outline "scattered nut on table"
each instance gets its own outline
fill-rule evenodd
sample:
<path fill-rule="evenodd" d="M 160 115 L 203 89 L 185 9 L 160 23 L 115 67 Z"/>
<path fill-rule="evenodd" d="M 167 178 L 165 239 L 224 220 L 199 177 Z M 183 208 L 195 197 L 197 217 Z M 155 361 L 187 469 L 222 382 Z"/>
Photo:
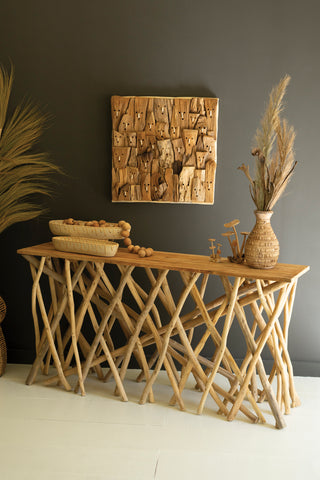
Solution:
<path fill-rule="evenodd" d="M 126 246 L 130 246 L 132 243 L 131 239 L 128 237 L 126 238 L 124 238 L 124 245 Z"/>
<path fill-rule="evenodd" d="M 137 253 L 139 257 L 141 257 L 142 258 L 151 256 L 154 252 L 154 251 L 151 247 L 145 248 L 146 247 L 141 247 L 138 245 L 133 246 L 131 242 L 127 247 L 129 252 L 132 253 Z"/>

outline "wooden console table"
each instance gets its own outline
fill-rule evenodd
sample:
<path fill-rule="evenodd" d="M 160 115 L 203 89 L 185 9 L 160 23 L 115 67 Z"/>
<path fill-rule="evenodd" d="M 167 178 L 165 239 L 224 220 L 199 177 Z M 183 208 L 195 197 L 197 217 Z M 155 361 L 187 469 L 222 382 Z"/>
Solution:
<path fill-rule="evenodd" d="M 125 402 L 127 397 L 123 381 L 133 355 L 142 369 L 137 381 L 145 380 L 145 386 L 139 402 L 154 401 L 153 385 L 161 368 L 165 368 L 173 390 L 170 404 L 178 403 L 180 409 L 184 410 L 183 391 L 189 376 L 193 374 L 199 394 L 198 414 L 202 411 L 208 396 L 214 400 L 220 413 L 230 420 L 234 419 L 239 410 L 253 422 L 266 422 L 258 403 L 265 400 L 269 403 L 277 428 L 285 427 L 283 413 L 287 414 L 300 403 L 294 386 L 293 371 L 287 346 L 288 332 L 298 278 L 310 269 L 306 266 L 279 264 L 271 270 L 258 270 L 225 261 L 214 263 L 206 256 L 159 252 L 150 257 L 141 258 L 120 248 L 114 257 L 101 257 L 56 251 L 51 242 L 17 250 L 30 264 L 33 281 L 31 301 L 36 343 L 36 357 L 26 382 L 32 385 L 40 369 L 46 374 L 52 362 L 56 368 L 57 374 L 46 379 L 45 384 L 59 383 L 67 390 L 72 389 L 67 377 L 77 373 L 78 382 L 74 390 L 85 394 L 85 379 L 93 369 L 99 378 L 105 381 L 113 375 L 116 385 L 116 392 Z M 235 317 L 238 322 L 246 343 L 247 353 L 239 366 L 227 344 L 230 328 Z M 210 276 L 221 281 L 224 294 L 205 303 L 204 297 Z M 274 363 L 270 375 L 266 374 L 261 354 L 265 346 L 271 352 Z M 120 325 L 124 340 L 122 345 L 115 345 L 113 330 L 116 324 Z M 214 382 L 217 374 L 223 375 L 228 380 L 228 387 L 223 388 Z M 196 307 L 187 313 L 181 313 L 190 296 Z M 148 360 L 145 348 L 154 344 L 154 354 Z M 201 354 L 205 346 L 213 352 L 209 360 Z M 182 287 L 178 300 L 173 299 L 180 280 Z M 103 374 L 101 363 L 108 363 L 108 374 Z M 160 312 L 165 310 L 168 318 L 164 324 Z M 275 392 L 270 384 L 277 377 Z M 201 326 L 200 335 L 194 335 L 195 329 Z M 257 387 L 257 377 L 261 380 L 262 389 Z M 45 294 L 44 287 L 50 292 L 50 300 Z M 140 278 L 143 271 L 146 278 L 142 283 Z M 252 315 L 247 315 L 245 309 L 249 309 Z"/>

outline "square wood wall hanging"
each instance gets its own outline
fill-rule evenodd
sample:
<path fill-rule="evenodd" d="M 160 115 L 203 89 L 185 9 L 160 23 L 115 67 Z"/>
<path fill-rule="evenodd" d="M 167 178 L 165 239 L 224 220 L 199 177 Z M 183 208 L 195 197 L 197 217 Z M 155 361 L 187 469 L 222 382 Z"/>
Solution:
<path fill-rule="evenodd" d="M 181 98 L 118 96 L 111 96 L 112 122 L 112 202 L 141 202 L 213 204 L 216 167 L 218 103 L 218 98 Z"/>

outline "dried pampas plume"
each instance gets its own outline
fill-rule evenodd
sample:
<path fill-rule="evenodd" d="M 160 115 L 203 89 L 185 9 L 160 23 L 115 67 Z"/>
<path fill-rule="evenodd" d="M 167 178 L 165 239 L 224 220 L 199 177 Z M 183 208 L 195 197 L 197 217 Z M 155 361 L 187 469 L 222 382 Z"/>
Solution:
<path fill-rule="evenodd" d="M 283 99 L 288 85 L 290 81 L 290 76 L 286 75 L 272 90 L 269 97 L 269 102 L 265 111 L 262 117 L 260 126 L 257 130 L 254 139 L 254 145 L 251 152 L 255 159 L 255 176 L 251 177 L 249 167 L 243 164 L 238 168 L 244 172 L 248 179 L 251 196 L 258 210 L 263 211 L 272 210 L 275 204 L 284 191 L 293 173 L 296 163 L 294 156 L 294 148 L 295 132 L 293 127 L 289 126 L 286 120 L 281 118 L 281 114 L 283 110 Z"/>
<path fill-rule="evenodd" d="M 15 223 L 32 219 L 46 211 L 29 200 L 39 194 L 49 195 L 48 181 L 48 174 L 54 172 L 60 172 L 59 168 L 50 162 L 47 153 L 34 152 L 34 147 L 43 132 L 48 117 L 29 101 L 25 102 L 16 108 L 8 119 L 7 111 L 13 82 L 13 68 L 9 72 L 0 65 L 0 233 L 10 226 Z"/>

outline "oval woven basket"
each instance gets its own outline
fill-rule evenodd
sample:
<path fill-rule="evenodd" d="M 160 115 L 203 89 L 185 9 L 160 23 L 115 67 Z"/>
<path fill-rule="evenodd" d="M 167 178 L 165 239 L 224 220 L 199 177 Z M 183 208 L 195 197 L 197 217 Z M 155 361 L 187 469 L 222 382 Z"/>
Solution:
<path fill-rule="evenodd" d="M 77 237 L 92 238 L 106 240 L 123 239 L 123 236 L 121 234 L 122 228 L 115 223 L 110 223 L 106 226 L 99 227 L 87 226 L 84 221 L 80 221 L 80 225 L 70 225 L 63 223 L 63 220 L 50 220 L 49 223 L 49 227 L 52 233 L 56 235 Z"/>
<path fill-rule="evenodd" d="M 53 237 L 52 240 L 55 249 L 68 252 L 100 256 L 110 257 L 115 255 L 118 249 L 119 245 L 117 242 L 113 242 L 106 240 L 96 239 L 77 237 L 67 237 L 60 236 L 56 237 Z"/>

